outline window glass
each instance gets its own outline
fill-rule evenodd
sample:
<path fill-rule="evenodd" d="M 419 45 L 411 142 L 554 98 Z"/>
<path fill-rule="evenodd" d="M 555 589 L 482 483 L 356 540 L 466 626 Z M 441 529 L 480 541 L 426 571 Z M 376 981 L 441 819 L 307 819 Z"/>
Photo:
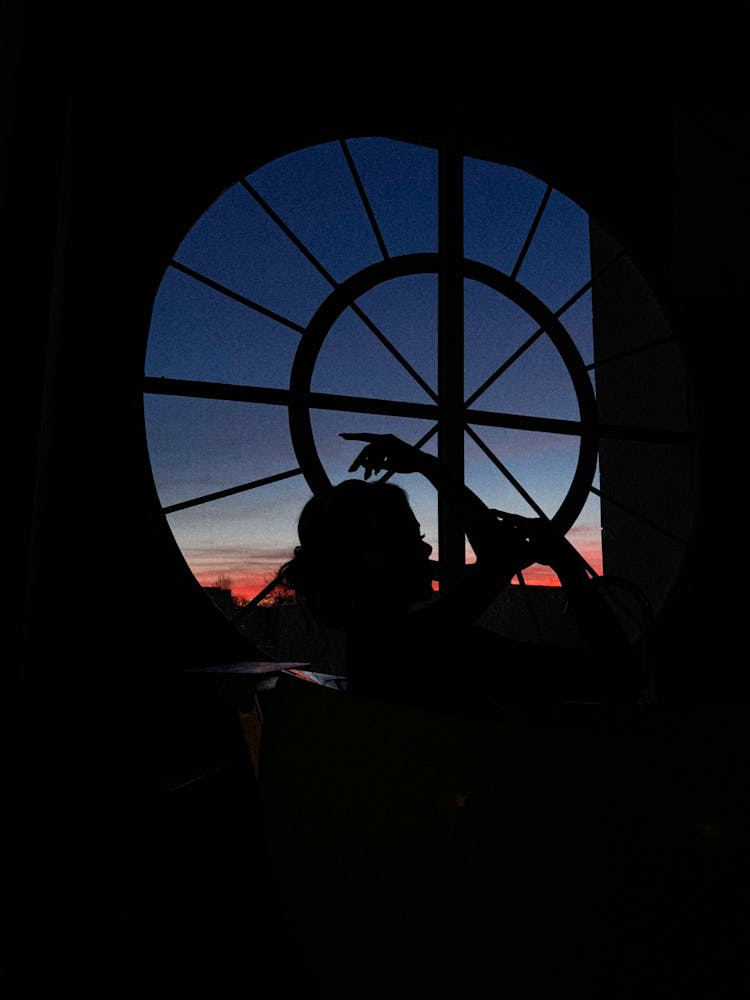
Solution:
<path fill-rule="evenodd" d="M 252 601 L 294 549 L 298 512 L 310 494 L 305 455 L 296 454 L 288 412 L 290 376 L 307 331 L 335 295 L 342 296 L 307 373 L 316 401 L 309 413 L 313 447 L 329 480 L 345 479 L 357 448 L 339 438 L 341 430 L 394 433 L 436 454 L 439 324 L 437 269 L 385 270 L 408 254 L 438 254 L 438 154 L 435 149 L 385 138 L 365 137 L 298 150 L 269 162 L 222 193 L 185 236 L 164 276 L 154 304 L 146 360 L 146 424 L 154 479 L 172 531 L 191 569 L 204 587 L 229 578 L 236 598 Z M 500 274 L 502 291 L 474 272 L 464 280 L 464 392 L 470 402 L 465 439 L 464 480 L 494 508 L 528 514 L 540 509 L 552 517 L 576 478 L 580 444 L 580 399 L 569 368 L 573 356 L 579 380 L 593 358 L 592 303 L 584 289 L 591 277 L 587 214 L 562 194 L 519 168 L 464 158 L 464 257 Z M 435 558 L 439 558 L 437 502 L 432 487 L 416 477 L 393 477 L 409 494 Z M 601 565 L 599 500 L 584 493 L 574 531 L 585 540 L 591 564 Z M 566 352 L 540 328 L 540 318 L 559 310 Z M 231 397 L 197 398 L 196 383 L 219 383 Z M 534 423 L 539 419 L 576 423 L 570 434 Z M 341 287 L 357 275 L 367 278 L 346 301 Z M 417 404 L 433 409 L 406 413 L 398 405 Z M 524 306 L 530 292 L 539 307 L 532 316 Z"/>

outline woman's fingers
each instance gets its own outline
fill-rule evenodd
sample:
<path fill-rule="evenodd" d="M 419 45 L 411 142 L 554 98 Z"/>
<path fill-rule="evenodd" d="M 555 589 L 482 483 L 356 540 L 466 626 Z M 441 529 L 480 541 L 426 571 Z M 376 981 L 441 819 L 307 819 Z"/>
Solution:
<path fill-rule="evenodd" d="M 355 440 L 368 442 L 350 466 L 348 472 L 354 472 L 360 467 L 364 468 L 364 479 L 369 479 L 373 473 L 379 474 L 386 460 L 386 452 L 385 448 L 386 440 L 391 440 L 391 436 L 371 433 L 361 433 L 341 432 L 340 436 L 347 440 Z"/>
<path fill-rule="evenodd" d="M 364 467 L 364 478 L 369 479 L 372 474 L 373 468 L 373 463 L 370 444 L 368 444 L 357 456 L 348 469 L 349 472 L 355 472 L 359 467 Z M 340 436 L 347 440 L 354 440 L 372 442 L 381 436 L 369 433 L 358 433 L 341 432 Z M 377 468 L 376 473 L 380 470 Z"/>
<path fill-rule="evenodd" d="M 373 471 L 379 472 L 379 469 L 373 469 L 373 463 L 365 456 L 360 456 L 349 468 L 348 472 L 356 472 L 361 466 L 364 470 L 364 478 L 369 479 Z"/>
<path fill-rule="evenodd" d="M 362 465 L 365 469 L 365 479 L 369 478 L 372 473 L 378 474 L 385 469 L 395 472 L 409 472 L 415 469 L 415 457 L 418 453 L 417 449 L 391 434 L 357 433 L 341 432 L 340 435 L 343 439 L 364 441 L 368 442 L 348 470 L 352 472 Z"/>
<path fill-rule="evenodd" d="M 382 435 L 371 433 L 360 433 L 342 432 L 338 435 L 347 440 L 359 440 L 371 442 L 384 437 L 384 435 Z"/>
<path fill-rule="evenodd" d="M 349 472 L 354 472 L 361 467 L 364 469 L 364 478 L 369 479 L 373 472 L 379 473 L 382 465 L 382 459 L 372 453 L 371 447 L 367 445 L 358 455 L 348 469 Z"/>

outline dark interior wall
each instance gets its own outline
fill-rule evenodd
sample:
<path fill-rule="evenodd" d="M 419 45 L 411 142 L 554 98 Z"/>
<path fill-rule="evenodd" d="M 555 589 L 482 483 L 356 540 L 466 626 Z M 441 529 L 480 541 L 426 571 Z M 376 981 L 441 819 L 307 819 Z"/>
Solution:
<path fill-rule="evenodd" d="M 21 814 L 17 850 L 40 865 L 34 888 L 65 885 L 75 865 L 92 896 L 124 886 L 152 852 L 152 796 L 158 778 L 159 734 L 173 674 L 186 664 L 236 659 L 243 652 L 183 564 L 158 508 L 143 433 L 141 377 L 151 303 L 169 255 L 196 217 L 227 184 L 273 155 L 344 134 L 388 134 L 431 141 L 455 132 L 478 154 L 516 164 L 551 181 L 597 216 L 627 248 L 665 303 L 692 369 L 702 440 L 703 483 L 698 530 L 684 577 L 664 617 L 660 642 L 672 670 L 675 700 L 736 701 L 747 693 L 738 651 L 745 638 L 741 599 L 746 571 L 737 550 L 737 482 L 745 368 L 738 350 L 747 302 L 745 278 L 734 262 L 738 238 L 734 225 L 747 167 L 739 140 L 744 114 L 741 88 L 730 78 L 671 77 L 655 64 L 632 86 L 593 87 L 580 71 L 573 78 L 535 70 L 536 88 L 519 87 L 517 68 L 411 48 L 400 34 L 368 43 L 361 33 L 287 33 L 289 26 L 242 28 L 223 16 L 187 27 L 181 10 L 160 21 L 127 21 L 74 7 L 10 4 L 7 15 L 2 196 L 5 330 L 12 354 L 6 368 L 6 397 L 12 399 L 7 486 L 12 541 L 19 543 L 21 572 L 10 579 L 12 647 L 3 683 Z M 58 918 L 70 904 L 60 893 L 56 902 Z"/>

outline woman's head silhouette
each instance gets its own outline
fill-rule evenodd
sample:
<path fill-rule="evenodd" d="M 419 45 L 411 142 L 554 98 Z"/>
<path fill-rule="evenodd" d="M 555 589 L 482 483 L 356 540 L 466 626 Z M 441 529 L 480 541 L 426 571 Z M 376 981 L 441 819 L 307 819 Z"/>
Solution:
<path fill-rule="evenodd" d="M 432 566 L 429 560 L 431 547 L 425 542 L 405 491 L 394 483 L 348 479 L 315 494 L 303 508 L 298 521 L 299 545 L 295 548 L 293 558 L 280 569 L 281 582 L 294 591 L 323 623 L 332 627 L 340 627 L 346 623 L 354 607 L 392 605 L 408 606 L 432 596 Z"/>

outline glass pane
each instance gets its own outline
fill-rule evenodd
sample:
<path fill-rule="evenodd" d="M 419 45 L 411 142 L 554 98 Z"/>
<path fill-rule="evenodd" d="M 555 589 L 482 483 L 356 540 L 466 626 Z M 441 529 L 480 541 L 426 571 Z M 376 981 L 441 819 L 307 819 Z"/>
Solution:
<path fill-rule="evenodd" d="M 467 258 L 485 263 L 508 275 L 513 271 L 547 187 L 542 181 L 516 168 L 467 157 L 464 161 L 464 251 Z"/>
<path fill-rule="evenodd" d="M 155 483 L 162 505 L 167 506 L 289 470 L 298 464 L 289 440 L 287 411 L 284 407 L 226 401 L 148 395 L 144 398 L 148 446 Z"/>
<path fill-rule="evenodd" d="M 549 518 L 556 513 L 572 482 L 578 458 L 579 438 L 570 436 L 500 428 L 475 426 L 473 430 L 520 485 L 535 501 Z M 465 481 L 490 507 L 527 516 L 537 516 L 535 511 L 475 442 L 467 436 L 465 448 Z"/>
<path fill-rule="evenodd" d="M 585 365 L 590 365 L 594 362 L 592 299 L 591 291 L 588 290 L 566 310 L 560 318 L 567 332 L 578 350 Z"/>
<path fill-rule="evenodd" d="M 268 485 L 259 489 L 221 499 L 199 507 L 188 508 L 168 515 L 169 526 L 191 570 L 202 586 L 214 586 L 218 580 L 226 581 L 234 599 L 250 600 L 275 577 L 281 565 L 290 558 L 297 541 L 296 530 L 297 516 L 311 494 L 302 476 Z"/>
<path fill-rule="evenodd" d="M 321 264 L 339 282 L 381 258 L 381 253 L 339 142 L 333 142 L 309 148 L 274 161 L 248 176 L 248 181 Z"/>
<path fill-rule="evenodd" d="M 600 501 L 596 495 L 590 494 L 580 514 L 566 536 L 584 558 L 592 569 L 599 575 L 603 574 Z"/>
<path fill-rule="evenodd" d="M 330 290 L 330 285 L 240 184 L 236 184 L 218 199 L 196 223 L 180 245 L 175 255 L 176 260 L 207 277 L 294 322 L 305 325 L 314 311 Z"/>
<path fill-rule="evenodd" d="M 578 456 L 578 437 L 483 427 L 475 429 L 484 443 L 535 501 L 547 517 L 554 516 L 571 484 Z M 475 442 L 467 436 L 465 440 L 465 481 L 491 508 L 536 518 L 537 513 Z M 591 494 L 567 536 L 592 568 L 599 574 L 602 570 L 600 506 L 598 498 Z M 559 587 L 557 577 L 545 566 L 534 565 L 523 572 L 525 583 Z M 470 560 L 474 556 L 469 548 Z"/>
<path fill-rule="evenodd" d="M 358 304 L 367 315 L 386 336 L 391 343 L 435 392 L 437 385 L 437 278 L 435 274 L 416 274 L 382 283 L 369 291 L 358 300 Z M 413 398 L 425 401 L 421 393 Z"/>
<path fill-rule="evenodd" d="M 466 398 L 470 396 L 535 333 L 538 327 L 536 321 L 508 298 L 483 284 L 468 279 L 464 284 L 464 382 Z M 484 392 L 473 404 L 480 408 L 491 408 Z M 504 404 L 498 409 L 509 410 L 508 406 Z"/>
<path fill-rule="evenodd" d="M 342 314 L 327 335 L 316 361 L 312 384 L 315 391 L 406 401 L 427 402 L 432 399 L 407 368 L 356 313 L 350 310 Z M 360 298 L 357 304 L 379 332 L 427 385 L 433 388 L 436 380 L 436 284 L 434 275 L 416 275 L 381 284 Z"/>
<path fill-rule="evenodd" d="M 168 269 L 160 286 L 154 305 L 147 350 L 145 372 L 150 376 L 274 387 L 288 387 L 289 373 L 300 338 L 299 333 L 247 307 L 174 269 Z"/>
<path fill-rule="evenodd" d="M 553 190 L 518 275 L 519 281 L 545 303 L 552 311 L 556 311 L 590 279 L 590 261 L 588 215 L 572 201 L 557 191 Z"/>
<path fill-rule="evenodd" d="M 437 252 L 438 220 L 437 151 L 418 145 L 380 138 L 363 138 L 349 141 L 348 145 L 360 175 L 390 256 L 419 252 Z"/>
<path fill-rule="evenodd" d="M 577 396 L 565 364 L 552 341 L 545 335 L 536 339 L 472 404 L 473 408 L 502 412 L 577 420 L 579 416 Z M 476 282 L 466 281 L 465 286 L 465 376 L 469 397 L 539 329 L 537 323 L 507 298 Z"/>
<path fill-rule="evenodd" d="M 430 398 L 408 370 L 353 311 L 347 310 L 333 325 L 327 335 L 316 360 L 311 385 L 315 391 L 335 393 L 362 397 L 421 402 L 429 402 Z M 394 324 L 376 323 L 377 328 L 395 348 L 403 338 Z M 409 351 L 407 344 L 407 353 L 415 354 L 414 350 Z M 397 334 L 392 339 L 391 332 Z"/>

